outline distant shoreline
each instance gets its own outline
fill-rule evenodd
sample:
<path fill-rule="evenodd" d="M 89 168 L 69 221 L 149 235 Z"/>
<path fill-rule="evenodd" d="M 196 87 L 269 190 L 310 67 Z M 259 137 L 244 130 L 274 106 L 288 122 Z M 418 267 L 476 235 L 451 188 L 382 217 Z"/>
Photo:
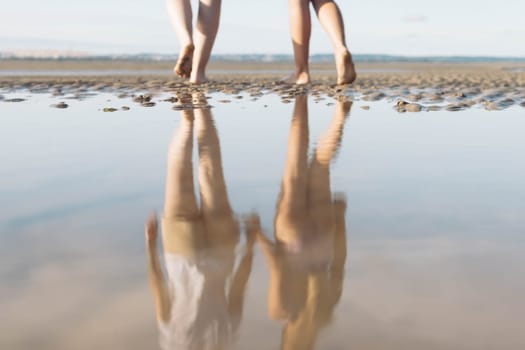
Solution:
<path fill-rule="evenodd" d="M 0 52 L 0 62 L 5 61 L 108 61 L 143 62 L 169 62 L 177 59 L 177 55 L 150 54 L 114 55 L 92 55 L 86 54 L 78 55 L 71 55 L 67 53 L 34 53 L 32 54 L 12 52 Z M 525 63 L 525 57 L 470 56 L 409 56 L 393 55 L 371 54 L 353 54 L 354 62 L 361 63 L 469 63 Z M 293 62 L 293 56 L 289 54 L 222 54 L 217 55 L 212 55 L 211 62 L 264 63 L 289 63 Z M 333 62 L 333 54 L 314 54 L 310 56 L 311 62 L 322 63 Z"/>

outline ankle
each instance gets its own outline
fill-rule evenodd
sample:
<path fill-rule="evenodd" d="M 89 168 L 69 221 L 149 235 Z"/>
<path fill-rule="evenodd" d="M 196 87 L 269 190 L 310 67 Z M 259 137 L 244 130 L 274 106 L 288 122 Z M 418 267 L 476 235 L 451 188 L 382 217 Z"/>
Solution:
<path fill-rule="evenodd" d="M 298 71 L 297 73 L 296 71 L 295 82 L 297 84 L 308 84 L 310 81 L 310 76 L 308 71 Z"/>

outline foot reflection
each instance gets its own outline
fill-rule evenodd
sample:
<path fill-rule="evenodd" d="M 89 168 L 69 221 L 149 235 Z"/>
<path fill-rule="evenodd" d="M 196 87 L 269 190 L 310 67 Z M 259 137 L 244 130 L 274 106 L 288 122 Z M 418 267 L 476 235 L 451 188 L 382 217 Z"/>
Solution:
<path fill-rule="evenodd" d="M 337 102 L 335 112 L 330 125 L 324 135 L 320 138 L 310 160 L 308 157 L 309 134 L 308 121 L 307 97 L 299 95 L 296 99 L 289 137 L 287 158 L 282 182 L 282 186 L 275 219 L 275 242 L 270 241 L 259 229 L 257 239 L 266 258 L 270 273 L 268 300 L 269 315 L 272 319 L 285 321 L 281 342 L 281 349 L 313 349 L 319 331 L 330 323 L 334 309 L 341 296 L 343 284 L 343 273 L 346 256 L 346 239 L 345 218 L 346 202 L 343 194 L 331 194 L 330 181 L 330 165 L 340 145 L 345 121 L 351 107 L 351 102 Z"/>
<path fill-rule="evenodd" d="M 209 108 L 182 112 L 182 119 L 169 147 L 166 185 L 165 204 L 161 228 L 167 279 L 163 274 L 157 248 L 157 223 L 155 214 L 146 223 L 146 235 L 150 283 L 156 311 L 162 349 L 221 349 L 228 348 L 241 321 L 245 288 L 251 271 L 254 239 L 247 238 L 245 251 L 240 257 L 236 256 L 235 249 L 240 237 L 240 229 L 230 206 L 223 173 L 218 135 Z M 192 158 L 194 129 L 198 140 L 198 179 L 200 194 L 200 206 L 198 205 L 194 187 Z M 236 257 L 241 261 L 236 264 Z"/>

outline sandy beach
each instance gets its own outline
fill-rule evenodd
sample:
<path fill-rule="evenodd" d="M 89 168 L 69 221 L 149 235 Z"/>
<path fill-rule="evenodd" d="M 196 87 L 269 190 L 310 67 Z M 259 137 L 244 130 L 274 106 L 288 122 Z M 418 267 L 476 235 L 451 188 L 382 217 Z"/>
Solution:
<path fill-rule="evenodd" d="M 515 105 L 525 106 L 525 72 L 523 64 L 501 63 L 459 63 L 455 64 L 433 63 L 357 63 L 358 80 L 351 86 L 335 86 L 335 67 L 329 63 L 318 63 L 311 66 L 313 80 L 311 84 L 303 86 L 281 83 L 279 79 L 293 71 L 293 63 L 263 63 L 211 62 L 209 69 L 210 82 L 202 85 L 192 85 L 171 75 L 172 62 L 108 61 L 73 60 L 69 61 L 5 60 L 0 62 L 0 89 L 5 96 L 11 92 L 50 93 L 56 96 L 66 95 L 80 99 L 96 92 L 109 92 L 123 97 L 127 96 L 152 95 L 136 101 L 148 107 L 154 106 L 155 99 L 150 96 L 167 93 L 177 96 L 196 92 L 206 94 L 220 92 L 237 97 L 245 92 L 252 100 L 266 94 L 278 94 L 286 104 L 296 95 L 308 93 L 321 99 L 327 98 L 371 101 L 387 100 L 398 112 L 413 112 L 443 110 L 458 111 L 476 106 L 489 110 L 500 110 Z M 189 103 L 180 105 L 181 98 L 173 98 L 172 103 L 179 103 L 179 108 L 195 108 Z M 24 102 L 4 96 L 3 102 Z"/>

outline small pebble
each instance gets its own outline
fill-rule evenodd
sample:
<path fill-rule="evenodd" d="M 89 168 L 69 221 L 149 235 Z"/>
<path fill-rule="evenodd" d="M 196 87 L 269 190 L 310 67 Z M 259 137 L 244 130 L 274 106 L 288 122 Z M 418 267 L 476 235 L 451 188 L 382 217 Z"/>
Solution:
<path fill-rule="evenodd" d="M 422 108 L 422 106 L 418 104 L 414 103 L 411 103 L 405 106 L 406 111 L 411 112 L 420 112 Z"/>
<path fill-rule="evenodd" d="M 366 105 L 364 105 L 360 107 L 361 109 L 365 110 L 369 110 L 370 108 L 370 106 Z"/>
<path fill-rule="evenodd" d="M 117 110 L 116 108 L 110 107 L 105 107 L 104 109 L 103 107 L 103 112 L 116 112 Z"/>
<path fill-rule="evenodd" d="M 499 105 L 495 102 L 490 102 L 486 104 L 485 107 L 486 110 L 492 111 L 501 109 Z"/>
<path fill-rule="evenodd" d="M 447 106 L 444 108 L 448 111 L 459 111 L 464 109 L 465 107 L 464 105 L 460 104 L 451 104 Z"/>
<path fill-rule="evenodd" d="M 133 100 L 134 102 L 141 103 L 141 104 L 146 103 L 151 101 L 152 97 L 151 95 L 140 95 L 133 98 Z"/>
<path fill-rule="evenodd" d="M 69 107 L 69 105 L 64 102 L 59 102 L 59 103 L 51 105 L 51 107 L 57 108 L 60 109 L 64 109 Z"/>
<path fill-rule="evenodd" d="M 387 96 L 383 93 L 378 91 L 379 92 L 374 92 L 363 96 L 362 99 L 366 101 L 378 101 L 386 97 Z"/>
<path fill-rule="evenodd" d="M 180 100 L 176 97 L 172 96 L 173 97 L 170 97 L 166 99 L 165 99 L 162 101 L 168 102 L 175 103 L 179 101 Z"/>
<path fill-rule="evenodd" d="M 156 105 L 156 103 L 154 102 L 145 102 L 141 103 L 141 106 L 146 107 L 152 107 Z"/>
<path fill-rule="evenodd" d="M 131 110 L 130 109 L 130 107 L 126 106 L 122 106 L 121 109 L 125 111 Z"/>
<path fill-rule="evenodd" d="M 4 102 L 21 102 L 26 101 L 26 99 L 20 98 L 12 98 L 10 99 L 5 99 Z"/>
<path fill-rule="evenodd" d="M 231 103 L 231 100 L 223 99 L 225 100 L 219 100 L 216 102 L 223 103 Z"/>

